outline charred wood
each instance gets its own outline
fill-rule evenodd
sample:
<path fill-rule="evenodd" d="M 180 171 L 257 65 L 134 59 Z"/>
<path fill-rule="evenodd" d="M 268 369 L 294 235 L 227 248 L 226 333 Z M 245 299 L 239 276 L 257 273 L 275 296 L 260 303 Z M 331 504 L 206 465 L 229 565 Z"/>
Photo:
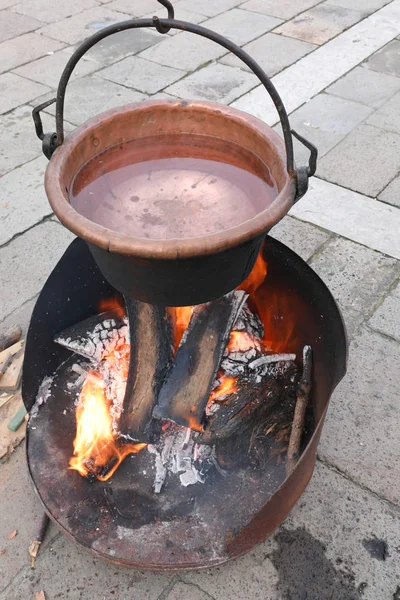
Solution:
<path fill-rule="evenodd" d="M 154 418 L 172 420 L 178 424 L 195 429 L 201 430 L 206 407 L 215 377 L 220 364 L 233 325 L 247 297 L 245 293 L 240 291 L 234 291 L 221 298 L 207 304 L 196 306 L 194 310 L 189 324 L 183 336 L 175 357 L 170 374 L 163 386 L 159 395 L 158 403 L 153 412 Z"/>
<path fill-rule="evenodd" d="M 152 413 L 162 385 L 169 370 L 172 359 L 173 340 L 171 323 L 167 312 L 165 308 L 136 301 L 129 298 L 125 298 L 129 322 L 131 346 L 129 372 L 120 423 L 121 434 L 134 440 L 143 441 L 148 441 L 151 430 Z"/>

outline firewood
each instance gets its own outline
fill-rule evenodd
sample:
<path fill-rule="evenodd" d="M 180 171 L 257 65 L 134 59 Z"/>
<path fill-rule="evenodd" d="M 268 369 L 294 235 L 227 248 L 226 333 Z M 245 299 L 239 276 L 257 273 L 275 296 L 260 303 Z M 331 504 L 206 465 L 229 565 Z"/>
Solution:
<path fill-rule="evenodd" d="M 46 513 L 43 514 L 38 525 L 38 529 L 34 541 L 32 541 L 28 549 L 28 552 L 30 556 L 30 564 L 32 569 L 35 568 L 35 561 L 39 552 L 40 546 L 42 543 L 46 534 L 50 521 L 50 519 Z"/>
<path fill-rule="evenodd" d="M 26 425 L 25 420 L 16 432 L 12 432 L 7 426 L 10 420 L 19 410 L 23 405 L 21 394 L 19 391 L 18 393 L 11 397 L 4 405 L 0 407 L 0 459 L 10 454 L 19 444 L 25 437 Z"/>
<path fill-rule="evenodd" d="M 21 349 L 23 345 L 25 340 L 20 340 L 14 344 L 1 352 L 0 353 L 0 363 L 2 363 L 5 359 L 9 353 L 13 356 L 17 354 Z"/>
<path fill-rule="evenodd" d="M 138 441 L 147 441 L 151 431 L 152 414 L 160 389 L 172 362 L 173 339 L 171 322 L 166 308 L 140 302 L 127 298 L 125 298 L 128 315 L 131 347 L 129 373 L 120 424 L 121 434 Z"/>
<path fill-rule="evenodd" d="M 246 293 L 237 291 L 207 304 L 196 306 L 188 326 L 183 336 L 175 357 L 170 374 L 163 386 L 158 397 L 158 403 L 153 412 L 154 418 L 172 420 L 178 424 L 195 429 L 201 430 L 206 407 L 215 377 L 221 361 L 233 324 L 247 297 Z"/>
<path fill-rule="evenodd" d="M 18 390 L 22 375 L 23 359 L 24 361 L 24 354 L 22 353 L 21 355 L 16 357 L 8 368 L 3 376 L 0 380 L 0 391 L 4 391 L 9 392 Z"/>
<path fill-rule="evenodd" d="M 13 354 L 9 353 L 8 354 L 6 357 L 0 365 L 0 379 L 1 379 L 12 360 L 12 355 Z"/>
<path fill-rule="evenodd" d="M 19 340 L 22 334 L 21 326 L 17 325 L 13 325 L 13 326 L 9 328 L 6 332 L 0 335 L 0 352 L 8 348 Z"/>
<path fill-rule="evenodd" d="M 294 469 L 300 457 L 301 440 L 303 434 L 305 417 L 311 386 L 312 356 L 312 348 L 309 346 L 305 346 L 303 352 L 303 372 L 302 377 L 298 386 L 297 395 L 297 399 L 288 449 L 287 456 L 286 469 L 287 475 L 290 475 Z"/>

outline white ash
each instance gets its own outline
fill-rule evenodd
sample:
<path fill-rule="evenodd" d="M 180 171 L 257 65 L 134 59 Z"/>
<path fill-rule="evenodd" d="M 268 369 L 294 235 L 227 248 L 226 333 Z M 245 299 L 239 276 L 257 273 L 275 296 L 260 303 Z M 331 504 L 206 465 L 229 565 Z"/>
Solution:
<path fill-rule="evenodd" d="M 180 481 L 183 486 L 193 485 L 199 482 L 204 484 L 206 472 L 209 468 L 209 461 L 212 460 L 213 449 L 209 446 L 196 443 L 197 433 L 187 428 L 171 424 L 167 428 L 162 434 L 157 444 L 148 445 L 147 449 L 150 453 L 155 455 L 155 468 L 156 472 L 153 487 L 155 493 L 160 493 L 168 475 L 174 475 L 179 474 Z"/>
<path fill-rule="evenodd" d="M 265 355 L 249 363 L 249 368 L 253 370 L 261 366 L 268 365 L 273 363 L 290 361 L 292 362 L 296 360 L 296 354 L 275 354 L 271 355 Z"/>
<path fill-rule="evenodd" d="M 264 338 L 264 326 L 260 318 L 254 313 L 250 309 L 246 301 L 243 307 L 239 313 L 234 326 L 234 331 L 244 331 L 248 333 L 256 338 Z"/>
<path fill-rule="evenodd" d="M 40 406 L 44 403 L 46 403 L 47 399 L 51 396 L 51 387 L 54 380 L 54 376 L 45 376 L 41 383 L 36 397 L 35 402 L 30 412 L 30 418 L 35 418 L 39 411 Z"/>

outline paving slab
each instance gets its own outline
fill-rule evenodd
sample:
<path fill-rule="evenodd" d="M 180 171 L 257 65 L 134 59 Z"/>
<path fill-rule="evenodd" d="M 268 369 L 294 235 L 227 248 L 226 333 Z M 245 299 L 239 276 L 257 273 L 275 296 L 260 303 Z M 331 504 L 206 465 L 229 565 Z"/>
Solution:
<path fill-rule="evenodd" d="M 5 331 L 10 327 L 16 324 L 20 325 L 22 332 L 22 337 L 25 339 L 29 328 L 30 321 L 33 310 L 36 303 L 37 297 L 35 297 L 27 301 L 17 309 L 11 313 L 6 317 L 0 321 L 0 329 L 3 333 Z"/>
<path fill-rule="evenodd" d="M 378 10 L 390 2 L 392 0 L 327 0 L 326 4 L 329 4 L 357 10 L 361 10 L 372 13 Z"/>
<path fill-rule="evenodd" d="M 2 10 L 6 8 L 12 7 L 12 6 L 17 4 L 18 0 L 0 0 L 0 10 Z"/>
<path fill-rule="evenodd" d="M 372 331 L 364 330 L 350 344 L 348 373 L 334 394 L 319 452 L 322 458 L 335 466 L 352 478 L 356 482 L 365 486 L 380 496 L 400 506 L 400 482 L 396 474 L 396 466 L 400 450 L 400 439 L 398 433 L 398 387 L 399 379 L 398 360 L 400 349 L 399 343 Z"/>
<path fill-rule="evenodd" d="M 268 15 L 273 16 L 287 20 L 319 3 L 321 0 L 281 0 L 277 3 L 276 0 L 249 0 L 240 6 L 241 8 L 247 10 L 257 12 Z"/>
<path fill-rule="evenodd" d="M 67 247 L 74 237 L 67 229 L 54 222 L 45 222 L 34 227 L 21 236 L 17 237 L 1 249 L 0 256 L 0 281 L 2 292 L 2 300 L 0 308 L 0 321 L 27 301 L 34 297 L 42 288 L 48 276 Z"/>
<path fill-rule="evenodd" d="M 366 123 L 373 126 L 400 134 L 400 93 L 397 93 L 386 102 L 367 119 Z"/>
<path fill-rule="evenodd" d="M 396 0 L 336 37 L 275 76 L 272 80 L 282 99 L 289 113 L 298 108 L 356 66 L 373 53 L 397 36 L 400 25 L 400 0 Z M 259 86 L 234 103 L 233 106 L 250 113 L 273 125 L 278 121 L 276 111 L 272 101 L 266 102 L 265 88 Z"/>
<path fill-rule="evenodd" d="M 99 72 L 98 76 L 122 85 L 150 94 L 156 93 L 183 77 L 186 73 L 181 70 L 157 64 L 139 57 L 131 56 Z"/>
<path fill-rule="evenodd" d="M 39 83 L 28 80 L 25 78 L 15 74 L 7 72 L 0 75 L 0 114 L 3 114 L 37 97 L 42 95 L 50 90 L 50 88 Z"/>
<path fill-rule="evenodd" d="M 130 598 L 137 600 L 157 600 L 162 592 L 169 584 L 173 576 L 169 574 L 161 574 L 138 571 L 116 566 L 94 558 L 90 554 L 78 549 L 66 536 L 61 536 L 54 541 L 46 552 L 40 554 L 35 571 L 27 569 L 19 574 L 0 597 L 1 600 L 22 600 L 34 598 L 34 593 L 43 590 L 45 594 L 46 600 L 54 600 L 62 598 L 69 600 L 124 600 Z"/>
<path fill-rule="evenodd" d="M 12 7 L 16 12 L 27 15 L 48 23 L 62 20 L 64 18 L 92 7 L 100 5 L 96 0 L 68 0 L 68 2 L 55 2 L 52 0 L 23 0 Z"/>
<path fill-rule="evenodd" d="M 34 60 L 51 52 L 54 52 L 64 47 L 64 44 L 60 42 L 35 33 L 28 33 L 0 43 L 0 73 L 2 73 L 29 62 Z"/>
<path fill-rule="evenodd" d="M 43 25 L 43 22 L 25 15 L 21 15 L 11 10 L 5 10 L 1 12 L 0 27 L 0 43 L 6 40 L 37 29 Z"/>
<path fill-rule="evenodd" d="M 400 242 L 398 234 L 400 227 L 400 210 L 352 191 L 314 177 L 310 181 L 308 193 L 291 209 L 290 214 L 300 219 L 311 223 L 395 258 L 400 259 Z"/>
<path fill-rule="evenodd" d="M 103 28 L 112 24 L 129 19 L 130 15 L 107 9 L 107 5 L 101 6 L 96 6 L 83 11 L 56 22 L 47 25 L 41 28 L 38 32 L 43 35 L 53 39 L 65 42 L 71 45 L 81 41 Z"/>
<path fill-rule="evenodd" d="M 24 441 L 11 455 L 9 461 L 0 465 L 0 482 L 2 498 L 0 516 L 0 551 L 5 549 L 5 554 L 0 557 L 0 593 L 5 588 L 21 569 L 26 568 L 29 563 L 28 546 L 34 538 L 43 510 L 30 482 L 28 472 L 25 455 L 25 446 Z M 59 532 L 55 527 L 51 526 L 47 533 L 43 550 Z M 7 540 L 8 536 L 13 530 L 17 530 L 17 535 L 11 540 Z"/>
<path fill-rule="evenodd" d="M 370 327 L 377 331 L 393 338 L 400 342 L 400 322 L 399 318 L 400 312 L 400 285 L 398 284 L 390 293 L 372 316 L 368 323 Z"/>
<path fill-rule="evenodd" d="M 283 525 L 272 538 L 242 558 L 215 569 L 182 575 L 186 581 L 196 584 L 216 600 L 224 600 L 232 598 L 239 600 L 352 600 L 392 600 L 398 584 L 399 552 L 397 540 L 400 528 L 398 515 L 383 502 L 325 466 L 318 464 L 312 480 L 304 494 Z M 388 555 L 384 561 L 371 557 L 362 543 L 371 539 L 384 540 L 388 548 Z M 364 590 L 362 597 L 359 588 Z"/>
<path fill-rule="evenodd" d="M 240 4 L 240 0 L 218 0 L 217 2 L 214 0 L 180 0 L 176 5 L 176 9 L 177 11 L 181 9 L 194 11 L 195 12 L 210 17 L 223 13 Z"/>
<path fill-rule="evenodd" d="M 20 75 L 30 80 L 38 82 L 51 88 L 56 89 L 63 71 L 74 49 L 73 47 L 69 47 L 52 54 L 45 56 L 15 69 L 13 73 Z M 89 74 L 97 70 L 102 68 L 103 65 L 83 57 L 79 62 L 73 72 L 70 81 Z M 25 98 L 25 102 L 29 99 Z"/>
<path fill-rule="evenodd" d="M 400 77 L 400 40 L 393 40 L 378 52 L 377 52 L 364 64 L 368 68 L 383 73 Z"/>
<path fill-rule="evenodd" d="M 224 103 L 230 103 L 256 85 L 256 80 L 252 75 L 237 68 L 221 64 L 212 64 L 167 87 L 166 92 L 179 97 L 192 100 L 201 99 Z"/>
<path fill-rule="evenodd" d="M 52 213 L 44 188 L 44 174 L 48 161 L 43 155 L 36 159 L 10 172 L 1 178 L 0 224 L 0 245 L 4 244 L 17 234 L 24 231 Z"/>
<path fill-rule="evenodd" d="M 100 78 L 93 76 L 88 76 L 75 80 L 68 86 L 65 103 L 65 115 L 72 124 L 79 125 L 91 117 L 111 108 L 142 100 L 147 98 L 147 96 L 139 92 Z M 51 115 L 55 115 L 55 108 L 53 104 L 46 109 Z M 41 99 L 41 101 L 47 100 L 48 94 Z M 86 102 L 81 102 L 83 97 Z"/>
<path fill-rule="evenodd" d="M 186 32 L 182 32 L 177 35 L 167 37 L 162 40 L 156 45 L 146 50 L 139 55 L 141 57 L 159 64 L 174 67 L 186 71 L 193 71 L 205 64 L 220 57 L 226 53 L 225 49 L 211 41 Z"/>
<path fill-rule="evenodd" d="M 400 89 L 400 77 L 396 77 L 368 69 L 362 66 L 358 66 L 327 89 L 328 93 L 364 104 L 373 108 L 378 108 Z"/>
<path fill-rule="evenodd" d="M 284 35 L 315 44 L 321 45 L 340 33 L 366 16 L 366 13 L 345 8 L 322 3 L 305 12 L 302 13 L 293 19 L 285 23 L 276 29 L 276 33 Z"/>
<path fill-rule="evenodd" d="M 379 196 L 379 199 L 396 207 L 400 208 L 400 173 L 396 178 L 391 181 L 387 187 L 383 190 Z"/>
<path fill-rule="evenodd" d="M 312 44 L 295 39 L 272 33 L 268 33 L 245 45 L 244 49 L 249 55 L 255 59 L 266 72 L 269 77 L 271 77 L 318 47 Z M 251 72 L 250 68 L 233 54 L 228 54 L 221 58 L 219 62 L 231 66 L 238 67 Z"/>
<path fill-rule="evenodd" d="M 317 173 L 322 178 L 370 196 L 377 196 L 397 174 L 400 168 L 400 135 L 366 124 L 361 124 L 356 128 L 342 141 L 319 161 Z"/>
<path fill-rule="evenodd" d="M 97 64 L 104 66 L 110 65 L 127 57 L 138 53 L 147 48 L 160 42 L 164 37 L 155 31 L 147 29 L 137 29 L 122 31 L 114 34 L 100 41 L 87 52 L 85 56 L 88 60 L 92 60 Z"/>
<path fill-rule="evenodd" d="M 220 15 L 207 20 L 202 24 L 206 27 L 228 38 L 232 41 L 241 46 L 255 39 L 268 31 L 277 27 L 283 21 L 280 19 L 235 8 Z"/>
<path fill-rule="evenodd" d="M 319 248 L 328 241 L 332 234 L 331 233 L 320 229 L 314 226 L 286 215 L 277 225 L 275 225 L 269 233 L 270 236 L 285 244 L 292 250 L 298 254 L 303 260 L 308 261 Z"/>
<path fill-rule="evenodd" d="M 323 156 L 344 138 L 347 134 L 372 113 L 372 109 L 359 103 L 327 94 L 320 94 L 290 115 L 291 127 L 313 143 L 318 149 L 319 158 Z M 309 159 L 309 151 L 299 142 L 295 140 L 295 152 L 297 164 L 307 164 Z"/>
<path fill-rule="evenodd" d="M 158 14 L 160 16 L 164 16 L 166 11 L 160 4 L 157 0 L 112 0 L 111 2 L 108 0 L 106 3 L 108 9 L 123 12 L 129 14 L 134 17 L 142 17 L 146 13 L 150 11 L 155 11 L 154 14 Z M 174 8 L 176 4 L 174 1 Z"/>
<path fill-rule="evenodd" d="M 349 337 L 353 336 L 364 319 L 373 311 L 375 306 L 384 296 L 400 273 L 400 264 L 395 260 L 386 257 L 381 254 L 342 238 L 333 238 L 324 246 L 322 251 L 313 257 L 310 264 L 326 284 L 338 302 L 343 314 Z"/>

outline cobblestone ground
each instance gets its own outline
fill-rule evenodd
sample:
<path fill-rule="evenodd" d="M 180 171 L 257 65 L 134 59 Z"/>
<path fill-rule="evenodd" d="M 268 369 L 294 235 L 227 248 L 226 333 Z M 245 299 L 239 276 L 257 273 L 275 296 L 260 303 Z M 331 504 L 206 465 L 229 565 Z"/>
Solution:
<path fill-rule="evenodd" d="M 33 598 L 36 591 L 45 590 L 46 599 L 253 600 L 398 600 L 400 596 L 399 356 L 400 350 L 400 0 L 246 0 L 176 0 L 176 17 L 203 24 L 235 40 L 261 63 L 282 95 L 294 128 L 320 148 L 319 168 L 309 192 L 271 233 L 299 253 L 326 282 L 338 300 L 348 326 L 351 345 L 348 375 L 334 394 L 323 435 L 316 472 L 306 492 L 283 525 L 270 540 L 241 559 L 208 572 L 163 575 L 124 570 L 98 561 L 83 553 L 52 527 L 34 571 L 27 565 L 27 546 L 32 537 L 40 508 L 27 477 L 23 446 L 0 469 L 0 550 L 0 600 L 23 600 Z M 44 99 L 52 97 L 64 65 L 79 42 L 102 27 L 119 20 L 165 12 L 154 0 L 0 0 L 0 329 L 19 321 L 26 329 L 34 302 L 45 280 L 73 236 L 54 219 L 42 188 L 46 164 L 31 121 L 31 108 Z M 253 75 L 221 47 L 179 31 L 164 36 L 150 30 L 120 33 L 92 49 L 78 67 L 69 86 L 65 111 L 68 131 L 106 108 L 149 97 L 203 98 L 226 103 L 253 114 L 274 126 L 278 120 L 273 106 Z M 47 130 L 54 130 L 53 110 L 50 106 L 44 122 Z M 10 541 L 6 535 L 15 528 L 20 533 Z M 306 160 L 302 149 L 296 145 L 299 161 Z"/>

